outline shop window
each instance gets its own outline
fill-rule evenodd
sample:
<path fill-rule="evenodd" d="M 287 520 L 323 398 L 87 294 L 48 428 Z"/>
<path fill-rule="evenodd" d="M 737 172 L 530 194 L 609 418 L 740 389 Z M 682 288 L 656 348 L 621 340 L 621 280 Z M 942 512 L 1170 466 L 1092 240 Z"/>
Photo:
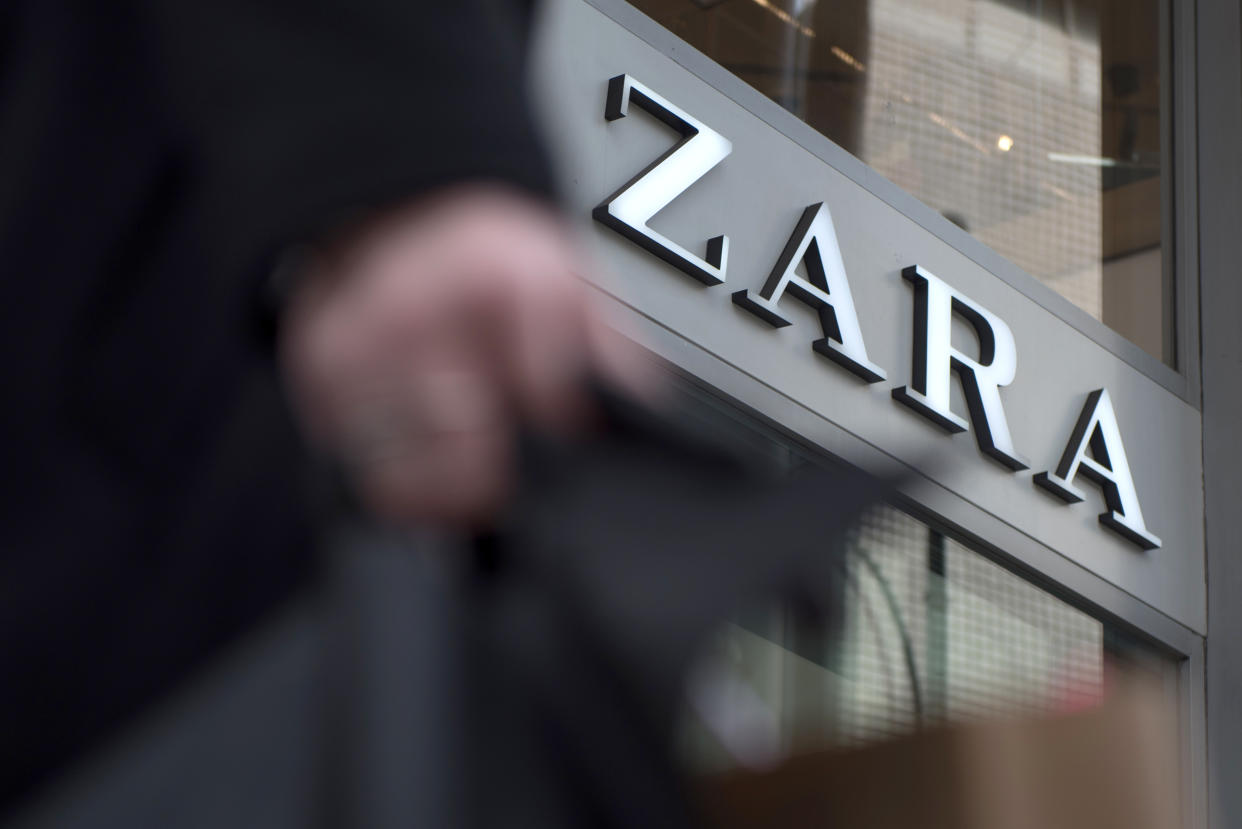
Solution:
<path fill-rule="evenodd" d="M 830 746 L 853 746 L 904 735 L 928 726 L 1072 712 L 1099 704 L 1119 674 L 1141 674 L 1177 698 L 1177 662 L 1141 638 L 1083 610 L 1018 573 L 903 510 L 883 504 L 862 515 L 847 544 L 839 630 L 830 630 L 782 605 L 741 608 L 705 651 L 688 687 L 689 709 L 682 719 L 681 748 L 687 765 L 699 772 L 717 771 L 754 761 L 720 735 L 732 733 L 777 755 Z M 684 411 L 699 432 L 729 444 L 753 462 L 791 471 L 802 465 L 836 463 L 706 391 L 680 383 L 687 393 Z"/>
<path fill-rule="evenodd" d="M 1090 314 L 1171 366 L 1174 362 L 1172 277 L 1163 268 L 1162 173 L 1162 20 L 1159 0 L 680 0 L 631 0 L 637 7 L 884 175 Z"/>
<path fill-rule="evenodd" d="M 709 677 L 730 676 L 732 686 L 746 689 L 729 712 L 715 714 L 747 723 L 768 722 L 771 747 L 782 754 L 830 745 L 856 745 L 895 737 L 932 725 L 1073 712 L 1102 702 L 1110 674 L 1120 669 L 1152 671 L 1165 680 L 1173 665 L 1108 625 L 900 511 L 883 507 L 866 517 L 852 542 L 844 601 L 844 627 L 832 637 L 800 622 L 787 607 L 759 608 L 744 612 L 717 637 L 707 662 Z M 692 716 L 683 738 L 690 763 L 704 771 L 729 767 L 737 758 Z"/>

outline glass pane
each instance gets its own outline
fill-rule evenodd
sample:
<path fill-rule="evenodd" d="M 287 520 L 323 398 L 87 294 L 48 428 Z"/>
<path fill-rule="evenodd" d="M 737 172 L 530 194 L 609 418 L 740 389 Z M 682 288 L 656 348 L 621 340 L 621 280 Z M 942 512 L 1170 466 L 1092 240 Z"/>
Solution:
<path fill-rule="evenodd" d="M 1138 638 L 1079 609 L 991 559 L 894 507 L 882 506 L 864 515 L 849 542 L 841 628 L 835 636 L 809 625 L 783 606 L 747 608 L 719 633 L 689 684 L 690 711 L 683 719 L 682 747 L 684 761 L 695 771 L 718 771 L 738 764 L 762 765 L 764 758 L 834 745 L 856 745 L 902 735 L 924 726 L 974 721 L 997 717 L 1068 713 L 1102 701 L 1111 672 L 1120 668 L 1163 684 L 1171 700 L 1177 696 L 1176 662 Z M 776 431 L 704 391 L 688 388 L 684 412 L 704 432 L 742 448 L 754 459 L 785 469 L 824 461 Z"/>
<path fill-rule="evenodd" d="M 850 746 L 900 736 L 926 726 L 1018 716 L 1070 713 L 1102 702 L 1109 672 L 1118 667 L 1147 674 L 1174 693 L 1175 664 L 1150 648 L 896 509 L 882 508 L 867 517 L 858 531 L 850 554 L 843 633 L 832 638 L 800 624 L 786 608 L 764 608 L 743 614 L 718 635 L 696 681 L 712 683 L 711 724 L 693 715 L 685 720 L 682 747 L 687 764 L 698 771 L 718 771 L 740 762 L 752 766 L 766 757 L 835 745 Z"/>
<path fill-rule="evenodd" d="M 1039 714 L 1092 704 L 1102 698 L 1105 660 L 1103 624 L 965 547 L 894 509 L 874 512 L 861 528 L 850 567 L 854 590 L 847 594 L 847 629 L 841 661 L 849 690 L 842 701 L 840 721 L 843 739 L 858 740 L 895 735 L 921 722 L 959 721 L 1006 715 Z M 896 654 L 909 652 L 913 669 L 894 678 L 880 668 Z"/>
<path fill-rule="evenodd" d="M 636 6 L 964 229 L 1159 359 L 1173 365 L 1172 292 L 1162 266 L 1161 159 L 1161 18 L 1157 0 L 666 0 L 631 0 Z"/>

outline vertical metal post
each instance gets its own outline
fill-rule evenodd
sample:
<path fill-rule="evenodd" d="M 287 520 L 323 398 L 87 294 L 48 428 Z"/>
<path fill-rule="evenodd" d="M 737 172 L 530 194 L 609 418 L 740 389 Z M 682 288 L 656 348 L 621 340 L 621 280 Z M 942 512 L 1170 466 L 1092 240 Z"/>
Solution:
<path fill-rule="evenodd" d="M 948 646 L 947 625 L 948 603 L 946 570 L 945 539 L 943 534 L 933 529 L 929 529 L 927 555 L 926 622 L 926 660 L 925 715 L 928 724 L 943 723 L 947 718 L 947 662 Z"/>

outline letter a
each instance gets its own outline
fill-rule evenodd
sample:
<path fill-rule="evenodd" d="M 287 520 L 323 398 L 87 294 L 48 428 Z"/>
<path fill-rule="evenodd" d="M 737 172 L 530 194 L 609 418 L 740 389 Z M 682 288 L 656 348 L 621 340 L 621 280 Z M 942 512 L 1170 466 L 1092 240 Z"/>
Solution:
<path fill-rule="evenodd" d="M 824 337 L 811 343 L 813 349 L 870 384 L 886 379 L 884 370 L 868 360 L 838 242 L 828 208 L 822 203 L 815 203 L 805 209 L 792 235 L 763 287 L 756 296 L 745 290 L 732 294 L 733 302 L 776 327 L 788 326 L 792 322 L 778 309 L 778 303 L 786 291 L 817 311 Z M 798 263 L 804 263 L 809 278 L 805 279 L 795 274 Z"/>
<path fill-rule="evenodd" d="M 1079 472 L 1099 486 L 1109 510 L 1099 516 L 1099 522 L 1145 550 L 1157 549 L 1162 541 L 1146 529 L 1109 394 L 1106 389 L 1098 389 L 1089 395 L 1055 473 L 1041 472 L 1034 476 L 1034 483 L 1069 503 L 1081 502 L 1085 495 L 1073 485 Z"/>

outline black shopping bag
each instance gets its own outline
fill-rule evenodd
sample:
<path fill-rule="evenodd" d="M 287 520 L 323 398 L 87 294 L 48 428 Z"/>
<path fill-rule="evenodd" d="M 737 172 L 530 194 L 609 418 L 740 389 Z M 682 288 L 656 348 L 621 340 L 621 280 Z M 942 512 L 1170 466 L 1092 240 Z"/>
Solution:
<path fill-rule="evenodd" d="M 839 607 L 843 536 L 856 517 L 890 490 L 883 482 L 847 466 L 810 467 L 793 476 L 767 471 L 672 415 L 657 414 L 616 396 L 600 393 L 600 427 L 575 440 L 530 436 L 523 442 L 520 487 L 504 519 L 485 537 L 464 540 L 376 525 L 355 511 L 337 515 L 324 534 L 324 565 L 318 585 L 208 671 L 193 686 L 75 771 L 12 823 L 18 827 L 303 827 L 650 827 L 694 825 L 687 785 L 671 762 L 673 725 L 691 662 L 705 639 L 739 607 L 761 600 L 785 601 L 813 618 L 830 621 Z"/>

